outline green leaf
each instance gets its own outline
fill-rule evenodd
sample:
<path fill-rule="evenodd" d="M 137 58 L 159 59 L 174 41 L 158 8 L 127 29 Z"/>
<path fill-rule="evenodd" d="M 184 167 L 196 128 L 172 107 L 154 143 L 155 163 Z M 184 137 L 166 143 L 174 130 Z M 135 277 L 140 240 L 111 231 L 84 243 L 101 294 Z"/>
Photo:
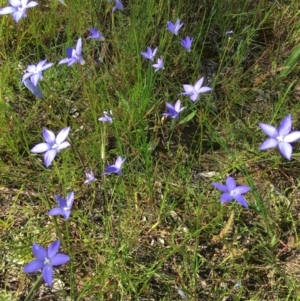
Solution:
<path fill-rule="evenodd" d="M 197 111 L 194 111 L 188 115 L 179 122 L 179 125 L 185 123 L 187 123 L 189 121 L 196 115 Z"/>
<path fill-rule="evenodd" d="M 287 67 L 283 69 L 280 74 L 279 77 L 285 77 L 291 72 L 292 72 L 298 62 L 298 61 L 300 58 L 300 44 L 299 44 L 287 59 L 284 64 L 284 67 Z"/>

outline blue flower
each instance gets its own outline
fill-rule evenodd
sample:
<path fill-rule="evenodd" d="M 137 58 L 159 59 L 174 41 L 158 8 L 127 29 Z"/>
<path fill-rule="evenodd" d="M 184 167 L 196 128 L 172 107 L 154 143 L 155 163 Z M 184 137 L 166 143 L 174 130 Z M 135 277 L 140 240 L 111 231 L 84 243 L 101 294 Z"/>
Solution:
<path fill-rule="evenodd" d="M 108 175 L 114 173 L 119 174 L 117 175 L 122 175 L 122 166 L 126 159 L 127 158 L 122 159 L 122 157 L 118 156 L 115 162 L 115 164 L 105 166 L 105 173 L 104 171 L 103 175 Z"/>
<path fill-rule="evenodd" d="M 78 63 L 82 65 L 85 63 L 85 62 L 81 54 L 82 50 L 82 40 L 83 39 L 79 38 L 76 45 L 76 48 L 67 48 L 66 50 L 67 58 L 61 60 L 58 64 L 68 64 L 69 67 L 75 63 Z"/>
<path fill-rule="evenodd" d="M 43 79 L 43 77 L 42 72 L 47 69 L 54 65 L 52 64 L 54 63 L 49 63 L 45 65 L 47 59 L 46 59 L 36 64 L 38 65 L 29 65 L 26 70 L 27 72 L 27 73 L 23 75 L 22 82 L 23 84 L 25 80 L 30 77 L 30 79 L 34 86 L 37 86 L 38 82 Z"/>
<path fill-rule="evenodd" d="M 124 9 L 123 5 L 120 0 L 115 0 L 115 4 L 112 9 L 113 13 L 115 10 L 122 10 Z M 112 0 L 108 0 L 108 2 L 112 2 Z"/>
<path fill-rule="evenodd" d="M 232 31 L 234 30 L 229 30 L 225 32 L 225 35 L 230 36 L 232 36 L 234 32 Z"/>
<path fill-rule="evenodd" d="M 31 8 L 37 6 L 38 4 L 37 2 L 33 1 L 32 1 L 27 4 L 28 0 L 9 0 L 9 4 L 12 6 L 5 7 L 1 9 L 0 10 L 0 15 L 11 14 L 12 14 L 14 21 L 17 22 L 22 18 L 24 18 L 27 16 L 26 11 L 27 8 Z"/>
<path fill-rule="evenodd" d="M 89 30 L 91 34 L 91 35 L 86 38 L 90 39 L 94 39 L 102 41 L 104 40 L 104 36 L 97 30 L 92 28 L 90 29 Z"/>
<path fill-rule="evenodd" d="M 113 122 L 112 111 L 106 112 L 108 111 L 104 111 L 104 116 L 99 118 L 98 120 L 102 122 L 108 123 L 112 123 Z"/>
<path fill-rule="evenodd" d="M 154 58 L 156 53 L 158 49 L 159 48 L 155 48 L 153 51 L 148 45 L 147 50 L 146 52 L 141 52 L 141 54 L 143 57 L 152 61 L 154 61 Z"/>
<path fill-rule="evenodd" d="M 282 120 L 278 129 L 278 130 L 270 124 L 259 123 L 259 126 L 265 134 L 271 137 L 262 143 L 259 149 L 262 150 L 273 148 L 278 146 L 280 152 L 287 160 L 291 160 L 292 154 L 293 149 L 290 143 L 294 142 L 300 139 L 300 131 L 291 132 L 292 124 L 292 119 L 290 113 Z"/>
<path fill-rule="evenodd" d="M 116 0 L 115 3 L 114 7 L 112 9 L 113 13 L 115 10 L 123 10 L 124 8 L 122 2 L 121 4 L 121 0 Z"/>
<path fill-rule="evenodd" d="M 74 192 L 72 192 L 67 195 L 66 200 L 62 199 L 59 195 L 55 195 L 58 205 L 58 207 L 51 209 L 47 214 L 51 216 L 62 215 L 66 221 L 69 217 L 71 213 L 71 209 L 74 201 Z"/>
<path fill-rule="evenodd" d="M 212 88 L 204 86 L 204 87 L 202 86 L 204 81 L 204 77 L 202 77 L 196 82 L 194 86 L 192 85 L 183 85 L 185 92 L 179 94 L 184 95 L 186 95 L 190 96 L 191 101 L 195 102 L 199 97 L 200 94 L 203 93 L 208 92 L 212 90 Z"/>
<path fill-rule="evenodd" d="M 189 53 L 191 50 L 193 40 L 193 38 L 190 38 L 188 35 L 185 39 L 181 39 L 181 44 Z"/>
<path fill-rule="evenodd" d="M 181 103 L 179 99 L 175 104 L 174 106 L 168 103 L 166 103 L 166 105 L 168 112 L 161 114 L 164 116 L 168 116 L 174 119 L 178 119 L 180 112 L 184 110 L 184 107 L 181 107 Z"/>
<path fill-rule="evenodd" d="M 49 167 L 57 154 L 62 150 L 70 146 L 70 143 L 65 141 L 66 140 L 70 130 L 70 127 L 66 127 L 60 131 L 56 137 L 55 136 L 53 132 L 47 129 L 44 129 L 42 133 L 45 143 L 40 143 L 31 149 L 32 154 L 33 153 L 43 153 L 45 152 L 44 158 L 44 162 L 47 168 L 48 167 Z"/>
<path fill-rule="evenodd" d="M 231 201 L 234 199 L 241 205 L 246 208 L 248 208 L 248 205 L 246 200 L 242 194 L 244 194 L 250 191 L 252 189 L 248 186 L 236 186 L 236 184 L 235 180 L 231 177 L 227 177 L 226 182 L 226 186 L 221 183 L 217 183 L 215 182 L 211 184 L 218 189 L 223 192 L 220 199 L 223 204 Z"/>
<path fill-rule="evenodd" d="M 180 23 L 180 19 L 178 18 L 175 23 L 175 24 L 170 21 L 167 21 L 167 25 L 168 27 L 167 29 L 171 32 L 176 35 L 178 35 L 179 28 L 180 29 L 183 25 L 183 23 Z"/>
<path fill-rule="evenodd" d="M 37 270 L 42 270 L 42 275 L 44 280 L 48 286 L 52 286 L 53 274 L 53 267 L 61 265 L 69 261 L 70 257 L 66 254 L 58 253 L 57 252 L 60 246 L 60 241 L 58 240 L 51 244 L 47 250 L 38 244 L 33 244 L 32 250 L 34 255 L 37 259 L 30 262 L 24 267 L 23 272 L 28 273 L 33 273 L 39 271 Z"/>
<path fill-rule="evenodd" d="M 164 69 L 164 65 L 163 58 L 158 58 L 157 63 L 152 65 L 155 69 L 155 73 L 156 72 L 160 69 Z"/>
<path fill-rule="evenodd" d="M 85 180 L 84 184 L 90 184 L 92 182 L 97 180 L 94 176 L 93 171 L 89 171 L 91 172 L 85 172 L 85 173 L 87 180 Z"/>

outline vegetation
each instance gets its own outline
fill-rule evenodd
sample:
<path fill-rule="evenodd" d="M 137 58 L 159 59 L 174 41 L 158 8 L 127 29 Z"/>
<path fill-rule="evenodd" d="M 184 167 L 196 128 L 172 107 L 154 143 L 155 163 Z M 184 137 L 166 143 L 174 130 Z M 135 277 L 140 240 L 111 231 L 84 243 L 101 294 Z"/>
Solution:
<path fill-rule="evenodd" d="M 299 227 L 300 193 L 299 142 L 293 143 L 294 151 L 292 160 L 286 160 L 277 149 L 260 151 L 259 147 L 266 137 L 257 124 L 261 122 L 277 126 L 286 115 L 292 114 L 294 131 L 300 128 L 300 97 L 299 74 L 300 40 L 299 1 L 219 0 L 123 0 L 124 10 L 111 11 L 114 4 L 103 0 L 66 0 L 66 5 L 53 1 L 40 0 L 38 6 L 28 9 L 27 16 L 16 23 L 10 15 L 1 16 L 0 35 L 0 215 L 0 259 L 0 300 L 180 300 L 184 298 L 191 300 L 299 300 Z M 54 270 L 53 287 L 47 286 L 38 274 L 23 274 L 24 265 L 33 260 L 32 243 L 38 243 L 46 248 L 58 238 L 61 242 L 60 252 L 70 255 L 70 261 Z M 43 140 L 42 129 L 47 128 L 56 134 L 68 125 L 71 129 L 68 139 L 71 146 L 58 154 L 49 168 L 45 166 L 42 155 L 30 153 L 31 149 Z M 249 206 L 247 210 L 236 201 L 221 205 L 219 191 L 212 186 L 213 182 L 224 183 L 227 176 L 233 177 L 239 185 L 248 185 L 252 190 L 245 195 Z M 45 59 L 55 64 L 44 72 L 44 79 L 38 84 L 45 97 L 39 100 L 20 82 L 28 65 L 35 64 Z M 57 205 L 55 194 L 65 199 L 73 190 L 75 197 L 70 218 L 65 221 L 62 216 L 50 216 L 46 213 Z M 194 103 L 187 96 L 177 95 L 183 92 L 182 84 L 193 84 L 203 76 L 206 84 L 213 92 L 204 94 Z M 82 55 L 86 64 L 57 65 L 66 55 L 66 48 L 75 46 L 81 36 L 83 44 Z M 158 47 L 157 57 L 163 57 L 165 69 L 154 72 L 153 63 L 143 58 L 140 53 L 148 47 Z M 173 104 L 179 99 L 185 108 L 177 120 L 162 116 L 166 109 L 166 102 Z M 122 167 L 123 175 L 103 175 L 106 165 L 114 163 L 117 157 L 127 158 Z M 184 24 L 177 36 L 167 30 L 167 21 L 175 22 L 178 17 Z M 104 41 L 88 40 L 89 28 L 97 28 L 105 37 Z M 194 37 L 192 49 L 189 53 L 179 43 L 186 36 Z M 104 111 L 112 110 L 113 123 L 106 123 L 98 121 Z M 85 185 L 85 172 L 93 170 L 97 181 Z M 8 6 L 7 2 L 3 0 L 1 7 Z"/>

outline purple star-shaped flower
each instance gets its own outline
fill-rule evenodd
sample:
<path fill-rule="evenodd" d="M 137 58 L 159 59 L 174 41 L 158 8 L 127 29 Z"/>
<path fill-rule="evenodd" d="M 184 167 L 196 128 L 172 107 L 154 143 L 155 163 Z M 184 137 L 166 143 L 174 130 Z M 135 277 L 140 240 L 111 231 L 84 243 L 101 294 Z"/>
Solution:
<path fill-rule="evenodd" d="M 112 9 L 113 13 L 115 10 L 123 10 L 124 8 L 122 2 L 121 4 L 121 0 L 116 0 L 115 3 L 114 7 Z"/>
<path fill-rule="evenodd" d="M 230 36 L 232 36 L 234 32 L 232 31 L 234 30 L 229 30 L 225 32 L 225 35 Z"/>
<path fill-rule="evenodd" d="M 52 209 L 48 212 L 48 215 L 53 216 L 62 215 L 66 221 L 68 219 L 71 213 L 71 209 L 74 201 L 74 192 L 72 192 L 67 195 L 66 200 L 65 200 L 58 195 L 55 195 L 56 200 L 59 206 Z"/>
<path fill-rule="evenodd" d="M 68 64 L 69 67 L 75 63 L 78 63 L 82 65 L 85 63 L 85 62 L 81 54 L 82 50 L 82 40 L 83 39 L 79 38 L 76 45 L 76 48 L 67 48 L 66 50 L 67 58 L 61 60 L 58 64 Z"/>
<path fill-rule="evenodd" d="M 181 44 L 189 53 L 191 50 L 193 40 L 193 38 L 190 38 L 188 35 L 185 39 L 181 39 Z"/>
<path fill-rule="evenodd" d="M 5 7 L 0 9 L 0 15 L 11 14 L 12 14 L 14 21 L 17 22 L 22 18 L 24 18 L 27 16 L 26 11 L 27 8 L 31 8 L 37 6 L 38 4 L 37 2 L 33 1 L 32 1 L 28 3 L 27 4 L 28 0 L 9 0 L 9 4 L 12 6 Z"/>
<path fill-rule="evenodd" d="M 91 35 L 86 38 L 90 39 L 94 39 L 102 41 L 104 40 L 104 36 L 97 30 L 92 28 L 90 29 L 89 30 L 91 34 Z"/>
<path fill-rule="evenodd" d="M 87 180 L 85 180 L 84 184 L 90 184 L 92 182 L 97 180 L 94 176 L 93 171 L 89 171 L 91 172 L 85 172 L 85 173 Z"/>
<path fill-rule="evenodd" d="M 180 23 L 180 19 L 178 18 L 175 23 L 175 24 L 170 21 L 167 21 L 167 25 L 168 27 L 167 29 L 171 32 L 176 35 L 178 35 L 178 32 L 183 25 L 183 23 Z"/>
<path fill-rule="evenodd" d="M 248 205 L 246 200 L 242 194 L 244 194 L 250 191 L 252 189 L 248 186 L 236 186 L 236 184 L 235 180 L 231 177 L 227 177 L 226 182 L 226 186 L 221 183 L 217 183 L 215 182 L 211 184 L 218 189 L 223 192 L 220 199 L 223 204 L 231 201 L 234 199 L 241 205 L 246 208 L 248 208 Z"/>
<path fill-rule="evenodd" d="M 104 171 L 103 175 L 108 175 L 114 173 L 119 174 L 117 175 L 122 175 L 122 166 L 126 159 L 127 158 L 122 159 L 122 157 L 118 156 L 115 162 L 115 164 L 105 166 L 105 173 Z"/>
<path fill-rule="evenodd" d="M 122 10 L 124 9 L 123 5 L 120 0 L 115 0 L 115 4 L 112 9 L 113 13 L 115 10 Z M 108 0 L 108 2 L 112 2 L 114 0 Z"/>
<path fill-rule="evenodd" d="M 164 116 L 168 116 L 174 119 L 178 119 L 179 117 L 180 112 L 184 110 L 184 107 L 181 107 L 181 103 L 178 99 L 174 106 L 169 103 L 166 103 L 166 105 L 168 112 L 161 114 Z"/>
<path fill-rule="evenodd" d="M 70 130 L 70 127 L 66 127 L 60 131 L 56 137 L 54 133 L 48 129 L 44 129 L 42 133 L 45 143 L 40 143 L 31 149 L 32 154 L 33 153 L 43 153 L 45 152 L 44 158 L 44 162 L 47 168 L 48 167 L 49 167 L 57 154 L 62 150 L 70 146 L 70 143 L 65 141 L 66 140 Z"/>
<path fill-rule="evenodd" d="M 155 69 L 155 73 L 156 72 L 160 69 L 164 69 L 164 65 L 163 58 L 158 58 L 157 61 L 157 63 L 152 65 Z"/>
<path fill-rule="evenodd" d="M 102 122 L 108 123 L 112 123 L 113 121 L 112 113 L 111 109 L 108 113 L 108 111 L 104 111 L 104 116 L 99 118 L 98 120 Z"/>
<path fill-rule="evenodd" d="M 50 244 L 48 250 L 38 244 L 33 244 L 32 250 L 34 255 L 37 259 L 30 262 L 24 267 L 23 272 L 28 273 L 33 273 L 39 271 L 37 270 L 42 270 L 42 275 L 44 280 L 48 286 L 52 286 L 53 276 L 53 267 L 58 266 L 64 264 L 70 260 L 70 258 L 67 254 L 57 253 L 60 246 L 60 239 Z"/>
<path fill-rule="evenodd" d="M 30 77 L 30 79 L 34 86 L 37 86 L 38 82 L 39 81 L 43 79 L 43 77 L 42 72 L 47 69 L 54 65 L 52 64 L 54 63 L 49 63 L 45 65 L 47 58 L 36 65 L 29 65 L 26 70 L 27 72 L 27 73 L 23 75 L 22 82 L 23 84 L 25 80 Z"/>
<path fill-rule="evenodd" d="M 204 86 L 204 87 L 202 86 L 204 81 L 204 77 L 202 77 L 196 82 L 194 86 L 189 84 L 183 85 L 185 92 L 179 94 L 183 95 L 187 95 L 190 96 L 191 101 L 195 102 L 199 97 L 200 94 L 203 93 L 208 92 L 212 90 L 212 88 Z"/>
<path fill-rule="evenodd" d="M 153 49 L 155 50 L 150 49 L 152 48 L 148 46 L 147 49 L 147 51 L 145 52 L 141 52 L 141 54 L 143 57 L 152 61 L 154 61 L 154 58 L 156 53 L 158 49 L 158 48 Z"/>
<path fill-rule="evenodd" d="M 280 152 L 286 159 L 291 160 L 293 150 L 290 143 L 297 141 L 300 137 L 300 131 L 291 132 L 292 124 L 292 119 L 290 113 L 282 120 L 279 126 L 278 130 L 270 124 L 259 123 L 259 126 L 265 134 L 271 137 L 262 143 L 259 149 L 262 150 L 269 149 L 278 146 Z"/>

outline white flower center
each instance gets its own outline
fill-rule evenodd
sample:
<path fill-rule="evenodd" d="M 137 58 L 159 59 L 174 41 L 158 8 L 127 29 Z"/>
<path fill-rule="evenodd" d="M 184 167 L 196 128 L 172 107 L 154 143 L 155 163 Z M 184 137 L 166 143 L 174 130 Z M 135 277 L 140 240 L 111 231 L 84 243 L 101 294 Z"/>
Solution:
<path fill-rule="evenodd" d="M 46 257 L 45 256 L 44 265 L 50 265 L 51 264 L 51 260 Z"/>
<path fill-rule="evenodd" d="M 275 138 L 279 141 L 277 142 L 283 142 L 284 141 L 284 137 L 282 136 L 277 136 L 277 138 Z"/>
<path fill-rule="evenodd" d="M 235 190 L 231 190 L 230 192 L 230 196 L 232 196 L 236 195 L 236 194 Z"/>
<path fill-rule="evenodd" d="M 52 149 L 57 149 L 58 148 L 58 144 L 54 143 L 52 146 Z"/>
<path fill-rule="evenodd" d="M 69 207 L 64 207 L 63 210 L 65 211 L 69 211 Z"/>

